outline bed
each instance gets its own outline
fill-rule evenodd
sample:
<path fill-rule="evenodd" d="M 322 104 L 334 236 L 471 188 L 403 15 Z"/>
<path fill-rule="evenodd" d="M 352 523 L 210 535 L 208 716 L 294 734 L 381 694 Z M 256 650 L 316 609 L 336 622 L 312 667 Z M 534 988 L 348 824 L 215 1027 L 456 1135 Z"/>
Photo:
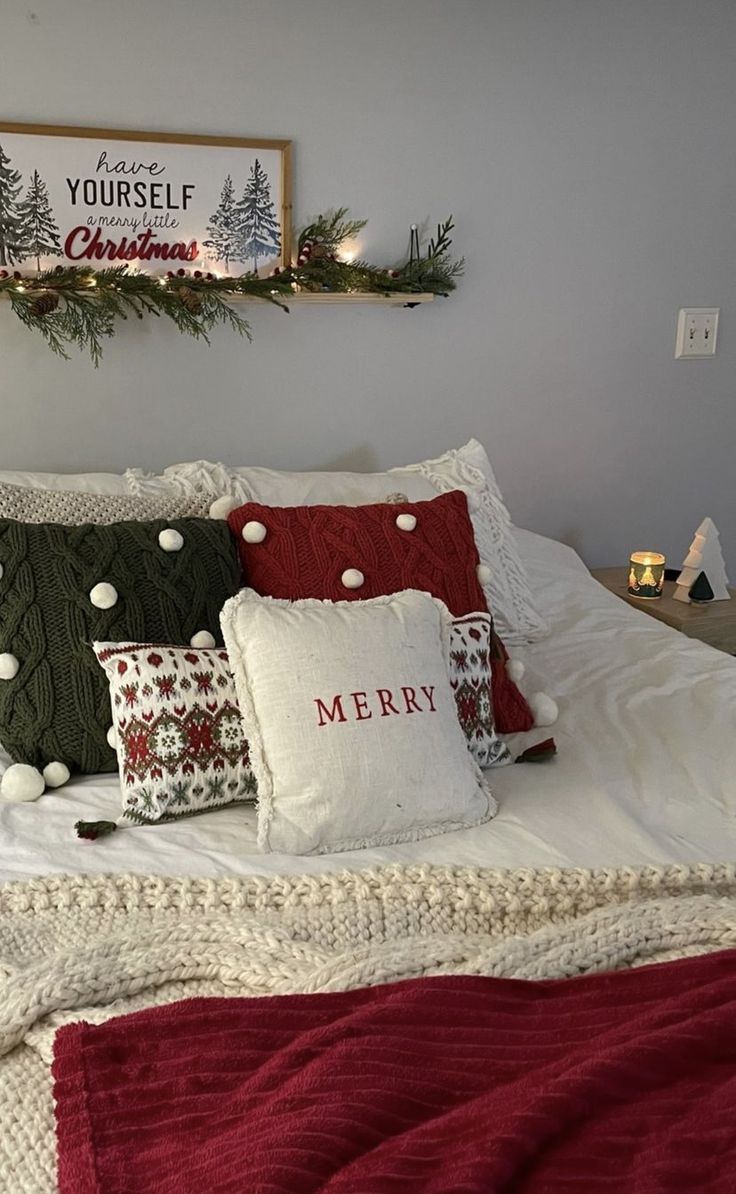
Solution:
<path fill-rule="evenodd" d="M 651 863 L 722 862 L 736 857 L 736 739 L 733 720 L 736 703 L 736 661 L 653 621 L 626 605 L 595 582 L 571 548 L 521 530 L 516 535 L 535 595 L 553 630 L 547 638 L 513 652 L 527 664 L 530 687 L 536 681 L 557 699 L 562 714 L 554 729 L 559 755 L 550 766 L 501 768 L 491 772 L 492 790 L 501 807 L 498 815 L 484 826 L 404 845 L 344 854 L 297 858 L 256 852 L 254 811 L 244 806 L 173 824 L 130 828 L 96 844 L 79 842 L 72 831 L 75 820 L 112 817 L 120 800 L 116 776 L 82 779 L 34 804 L 0 804 L 0 878 L 17 880 L 52 874 L 132 873 L 207 877 L 330 871 L 395 863 L 426 863 L 503 868 L 636 866 Z"/>
<path fill-rule="evenodd" d="M 83 778 L 33 804 L 0 805 L 0 979 L 5 983 L 0 1030 L 0 1192 L 57 1190 L 50 1067 L 65 1101 L 67 1148 L 59 1147 L 61 1191 L 174 1190 L 323 1190 L 379 1193 L 397 1179 L 413 1190 L 569 1189 L 580 1154 L 551 1157 L 549 1131 L 529 1132 L 566 1080 L 567 1043 L 551 1086 L 548 1054 L 505 1137 L 514 1164 L 472 1175 L 435 1156 L 447 1108 L 422 1127 L 416 1155 L 399 1143 L 381 1170 L 382 1152 L 361 1140 L 359 1154 L 346 1161 L 344 1136 L 332 1138 L 331 1182 L 304 1160 L 327 1121 L 306 1118 L 295 1146 L 302 1160 L 260 1183 L 218 1168 L 222 1102 L 202 1112 L 194 1128 L 181 1107 L 168 1141 L 153 1109 L 146 1125 L 130 1120 L 111 1146 L 104 1120 L 93 1129 L 94 1098 L 81 1092 L 98 1052 L 101 1075 L 115 1073 L 114 1088 L 96 1090 L 121 1110 L 162 1096 L 147 1085 L 172 1056 L 155 1053 L 163 1041 L 188 1042 L 192 1033 L 219 1039 L 224 1026 L 206 1027 L 207 996 L 284 996 L 283 1013 L 305 1015 L 314 1005 L 287 1002 L 376 988 L 370 1010 L 384 1026 L 397 979 L 408 997 L 403 1013 L 414 1025 L 434 1002 L 463 1023 L 469 1000 L 486 994 L 457 984 L 525 978 L 503 990 L 510 1001 L 519 987 L 537 993 L 549 1012 L 549 980 L 604 971 L 643 975 L 644 990 L 610 988 L 607 1007 L 627 1007 L 627 1032 L 651 1033 L 652 1021 L 633 1015 L 638 1000 L 682 1029 L 674 1047 L 685 1054 L 697 1039 L 700 1060 L 718 1055 L 717 1079 L 703 1069 L 681 1093 L 688 1106 L 722 1081 L 709 1127 L 674 1117 L 699 1161 L 697 1189 L 726 1190 L 733 1170 L 731 1051 L 723 1031 L 732 1020 L 736 917 L 736 661 L 649 619 L 597 585 L 571 548 L 520 530 L 516 538 L 540 609 L 551 625 L 549 637 L 515 650 L 530 678 L 558 700 L 557 757 L 548 765 L 499 768 L 490 774 L 499 814 L 481 827 L 384 848 L 306 858 L 257 853 L 254 810 L 241 806 L 170 824 L 128 828 L 93 844 L 75 839 L 74 821 L 114 816 L 119 799 L 116 777 Z M 618 1047 L 600 1056 L 591 1087 L 581 1087 L 554 1131 L 577 1132 L 583 1106 L 610 1103 L 608 1077 L 621 1062 Z M 584 1187 L 591 1194 L 612 1153 L 637 1137 L 636 1118 L 608 1122 L 600 1165 Z M 652 1052 L 640 1055 L 626 1054 L 628 1093 L 650 1099 Z M 287 1065 L 278 1115 L 298 1116 L 315 1106 Z M 374 1036 L 369 1059 L 357 1051 L 333 1111 L 338 1116 L 385 1039 Z M 345 1061 L 345 1033 L 323 1054 L 325 1017 L 316 1025 L 322 1073 Z M 333 1006 L 338 1023 L 364 1023 L 366 1000 Z M 615 1189 L 675 1190 L 647 1166 L 649 1184 L 622 1177 Z M 697 1021 L 704 989 L 719 992 L 719 1020 Z M 386 1100 L 394 1072 L 387 1068 L 373 1075 L 376 1100 Z M 118 1032 L 120 1013 L 133 1015 L 129 1036 L 88 1039 L 88 1032 Z M 464 1091 L 465 1127 L 477 1121 L 479 1090 Z M 177 1059 L 203 1090 L 202 1055 Z M 531 1151 L 552 1185 L 530 1185 Z M 457 1040 L 435 1064 L 452 1073 Z M 222 1015 L 240 1015 L 240 999 L 222 1001 Z M 568 1014 L 587 1016 L 586 988 L 574 988 L 583 1003 Z M 550 1019 L 538 1022 L 542 1040 L 557 1031 Z M 669 1004 L 674 986 L 692 1006 Z M 402 1116 L 418 1100 L 410 1083 Z M 675 1147 L 660 1135 L 657 1150 Z M 263 1108 L 262 1089 L 250 1109 Z"/>

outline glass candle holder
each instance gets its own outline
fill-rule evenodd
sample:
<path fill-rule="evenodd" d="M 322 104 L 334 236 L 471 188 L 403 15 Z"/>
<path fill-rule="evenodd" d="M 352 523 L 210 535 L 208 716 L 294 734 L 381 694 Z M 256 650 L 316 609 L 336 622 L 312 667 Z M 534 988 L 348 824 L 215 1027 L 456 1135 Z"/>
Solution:
<path fill-rule="evenodd" d="M 628 592 L 635 597 L 645 599 L 655 599 L 661 597 L 664 583 L 665 561 L 665 556 L 659 553 L 642 551 L 633 553 L 630 557 L 630 566 L 628 586 Z"/>

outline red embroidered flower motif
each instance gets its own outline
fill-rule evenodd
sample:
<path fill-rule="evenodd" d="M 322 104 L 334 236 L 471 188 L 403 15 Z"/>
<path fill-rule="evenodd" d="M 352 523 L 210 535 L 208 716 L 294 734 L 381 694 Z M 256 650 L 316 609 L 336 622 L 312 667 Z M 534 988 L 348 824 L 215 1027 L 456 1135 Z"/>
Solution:
<path fill-rule="evenodd" d="M 163 657 L 155 652 L 151 652 L 147 657 L 147 662 L 153 667 L 159 667 L 163 661 Z"/>
<path fill-rule="evenodd" d="M 117 664 L 117 668 L 118 674 L 123 675 L 127 670 L 128 666 L 127 662 L 123 660 L 119 660 Z"/>
<path fill-rule="evenodd" d="M 210 755 L 216 747 L 213 741 L 211 720 L 202 710 L 193 710 L 184 723 L 184 728 L 188 741 L 188 755 L 201 759 Z"/>
<path fill-rule="evenodd" d="M 451 650 L 450 655 L 451 659 L 458 671 L 463 671 L 467 670 L 468 664 L 468 652 L 465 650 Z"/>
<path fill-rule="evenodd" d="M 184 654 L 184 659 L 191 664 L 195 664 L 199 662 L 199 656 L 192 652 L 188 652 Z"/>
<path fill-rule="evenodd" d="M 481 631 L 473 627 L 469 627 L 467 632 L 470 637 L 479 642 L 481 638 Z"/>
<path fill-rule="evenodd" d="M 197 692 L 200 694 L 208 694 L 213 692 L 213 671 L 207 671 L 205 672 L 194 672 L 192 677 L 197 686 Z"/>
<path fill-rule="evenodd" d="M 165 700 L 170 699 L 174 694 L 176 682 L 176 678 L 174 674 L 169 673 L 162 676 L 154 677 L 154 682 L 158 690 L 159 700 Z"/>
<path fill-rule="evenodd" d="M 125 739 L 126 755 L 126 761 L 131 768 L 144 768 L 149 758 L 148 733 L 145 728 L 137 729 L 131 729 Z"/>
<path fill-rule="evenodd" d="M 133 682 L 122 686 L 122 692 L 126 706 L 132 707 L 138 703 L 138 691 L 139 687 L 138 683 Z"/>

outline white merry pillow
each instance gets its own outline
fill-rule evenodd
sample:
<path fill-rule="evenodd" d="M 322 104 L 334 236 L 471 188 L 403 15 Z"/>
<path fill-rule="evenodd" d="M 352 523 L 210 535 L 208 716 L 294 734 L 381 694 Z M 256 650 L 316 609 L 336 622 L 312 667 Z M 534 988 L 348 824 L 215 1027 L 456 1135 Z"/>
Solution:
<path fill-rule="evenodd" d="M 511 644 L 539 638 L 548 632 L 547 624 L 536 608 L 514 534 L 514 529 L 485 449 L 473 438 L 461 448 L 448 451 L 439 458 L 378 473 L 328 472 L 287 472 L 258 467 L 229 467 L 204 461 L 170 466 L 160 478 L 138 478 L 139 492 L 161 492 L 171 486 L 183 495 L 204 491 L 216 498 L 228 494 L 239 502 L 254 501 L 271 506 L 358 505 L 381 502 L 398 493 L 411 502 L 431 499 L 440 493 L 458 489 L 466 493 L 477 546 L 484 570 L 482 582 L 488 606 L 493 612 L 497 630 L 506 643 Z"/>
<path fill-rule="evenodd" d="M 225 603 L 221 622 L 242 716 L 248 728 L 252 768 L 258 787 L 258 843 L 261 850 L 297 854 L 327 853 L 412 840 L 479 824 L 494 815 L 497 806 L 467 748 L 449 680 L 448 655 L 452 619 L 443 603 L 414 589 L 361 602 L 287 601 L 261 597 L 247 589 Z"/>

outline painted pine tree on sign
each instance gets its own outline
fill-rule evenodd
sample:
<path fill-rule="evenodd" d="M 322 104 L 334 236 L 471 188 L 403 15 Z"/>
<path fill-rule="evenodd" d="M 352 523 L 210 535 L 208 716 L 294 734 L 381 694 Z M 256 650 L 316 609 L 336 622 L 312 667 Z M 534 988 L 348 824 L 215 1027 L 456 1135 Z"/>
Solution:
<path fill-rule="evenodd" d="M 275 257 L 280 253 L 281 247 L 279 223 L 271 196 L 271 190 L 268 176 L 256 158 L 242 196 L 236 207 L 239 218 L 241 241 L 240 261 L 252 261 L 253 272 L 258 272 L 259 259 Z"/>
<path fill-rule="evenodd" d="M 224 181 L 218 208 L 211 217 L 207 229 L 211 239 L 203 241 L 204 246 L 211 250 L 211 255 L 214 260 L 223 261 L 227 270 L 231 261 L 243 260 L 240 254 L 241 238 L 239 228 L 240 222 L 234 199 L 234 188 L 232 179 L 229 174 Z"/>
<path fill-rule="evenodd" d="M 13 169 L 9 158 L 0 144 L 0 266 L 13 264 L 24 259 L 27 254 L 27 231 L 23 209 L 18 197 L 22 188 L 22 180 L 20 171 Z"/>
<path fill-rule="evenodd" d="M 34 170 L 28 190 L 20 206 L 24 228 L 27 236 L 26 254 L 36 258 L 37 270 L 41 270 L 40 257 L 62 256 L 59 228 L 56 223 L 46 187 L 37 170 Z"/>

